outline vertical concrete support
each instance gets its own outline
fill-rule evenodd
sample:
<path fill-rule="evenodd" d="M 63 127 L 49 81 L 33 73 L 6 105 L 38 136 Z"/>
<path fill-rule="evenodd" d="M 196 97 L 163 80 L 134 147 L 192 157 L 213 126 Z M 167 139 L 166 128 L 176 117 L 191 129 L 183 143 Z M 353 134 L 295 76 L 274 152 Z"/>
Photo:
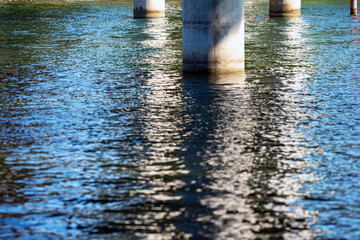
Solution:
<path fill-rule="evenodd" d="M 134 18 L 157 18 L 164 17 L 165 15 L 165 0 L 134 0 L 134 8 L 133 6 L 134 14 Z"/>
<path fill-rule="evenodd" d="M 301 0 L 269 0 L 269 13 L 270 17 L 296 17 L 301 15 Z"/>
<path fill-rule="evenodd" d="M 351 0 L 350 3 L 350 15 L 357 15 L 357 0 Z"/>
<path fill-rule="evenodd" d="M 213 74 L 242 71 L 244 70 L 244 0 L 183 0 L 183 71 L 195 73 L 209 73 Z"/>

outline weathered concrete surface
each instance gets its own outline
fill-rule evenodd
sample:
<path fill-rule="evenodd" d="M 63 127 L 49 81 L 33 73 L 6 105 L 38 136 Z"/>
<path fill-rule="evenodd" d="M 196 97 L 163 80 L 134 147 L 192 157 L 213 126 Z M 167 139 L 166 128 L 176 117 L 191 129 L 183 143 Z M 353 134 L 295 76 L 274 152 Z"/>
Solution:
<path fill-rule="evenodd" d="M 244 71 L 244 0 L 183 0 L 183 71 L 195 73 L 209 73 L 214 74 L 241 71 Z"/>
<path fill-rule="evenodd" d="M 296 17 L 301 15 L 301 0 L 269 0 L 269 13 L 270 17 Z"/>
<path fill-rule="evenodd" d="M 134 0 L 134 8 L 133 6 L 134 12 L 134 18 L 154 18 L 165 17 L 165 0 Z"/>

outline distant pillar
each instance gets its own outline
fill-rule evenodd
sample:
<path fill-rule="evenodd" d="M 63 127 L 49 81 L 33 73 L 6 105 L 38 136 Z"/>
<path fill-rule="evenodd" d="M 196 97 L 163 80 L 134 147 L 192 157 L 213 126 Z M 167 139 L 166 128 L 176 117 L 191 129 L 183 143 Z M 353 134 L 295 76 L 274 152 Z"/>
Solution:
<path fill-rule="evenodd" d="M 269 13 L 270 17 L 294 17 L 301 16 L 301 0 L 269 0 Z"/>
<path fill-rule="evenodd" d="M 134 8 L 133 6 L 134 14 L 134 18 L 155 18 L 164 17 L 165 15 L 165 0 L 134 0 Z"/>
<path fill-rule="evenodd" d="M 183 0 L 183 71 L 195 73 L 210 73 L 214 74 L 219 73 L 242 71 L 244 70 L 244 0 Z"/>
<path fill-rule="evenodd" d="M 357 0 L 351 0 L 350 5 L 350 14 L 353 15 L 357 15 Z"/>

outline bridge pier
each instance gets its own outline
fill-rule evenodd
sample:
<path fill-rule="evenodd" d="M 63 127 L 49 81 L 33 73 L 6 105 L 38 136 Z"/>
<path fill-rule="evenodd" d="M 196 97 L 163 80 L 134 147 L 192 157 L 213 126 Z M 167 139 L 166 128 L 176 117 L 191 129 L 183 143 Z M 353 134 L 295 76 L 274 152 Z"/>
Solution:
<path fill-rule="evenodd" d="M 269 0 L 269 13 L 270 17 L 296 17 L 301 16 L 301 0 Z"/>
<path fill-rule="evenodd" d="M 183 0 L 183 71 L 194 73 L 211 73 L 211 74 L 242 71 L 244 70 L 244 0 Z"/>
<path fill-rule="evenodd" d="M 165 17 L 165 0 L 134 0 L 134 8 L 133 6 L 134 14 L 134 18 L 158 18 Z"/>
<path fill-rule="evenodd" d="M 355 15 L 356 17 L 357 13 L 357 0 L 351 0 L 350 3 L 350 15 Z"/>

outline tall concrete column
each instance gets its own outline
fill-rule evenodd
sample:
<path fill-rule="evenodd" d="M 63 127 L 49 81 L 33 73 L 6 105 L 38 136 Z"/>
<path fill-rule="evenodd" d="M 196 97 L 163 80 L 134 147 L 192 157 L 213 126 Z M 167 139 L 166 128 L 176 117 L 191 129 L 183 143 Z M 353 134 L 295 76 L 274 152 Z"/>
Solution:
<path fill-rule="evenodd" d="M 244 0 L 183 0 L 183 71 L 195 73 L 210 73 L 214 74 L 219 73 L 242 71 L 244 70 Z"/>
<path fill-rule="evenodd" d="M 296 17 L 301 15 L 301 0 L 269 0 L 269 13 L 270 17 Z"/>
<path fill-rule="evenodd" d="M 353 15 L 357 15 L 357 0 L 351 0 L 350 3 L 350 14 Z"/>
<path fill-rule="evenodd" d="M 134 0 L 134 8 L 133 6 L 134 14 L 134 18 L 155 18 L 164 17 L 165 15 L 165 0 Z"/>

